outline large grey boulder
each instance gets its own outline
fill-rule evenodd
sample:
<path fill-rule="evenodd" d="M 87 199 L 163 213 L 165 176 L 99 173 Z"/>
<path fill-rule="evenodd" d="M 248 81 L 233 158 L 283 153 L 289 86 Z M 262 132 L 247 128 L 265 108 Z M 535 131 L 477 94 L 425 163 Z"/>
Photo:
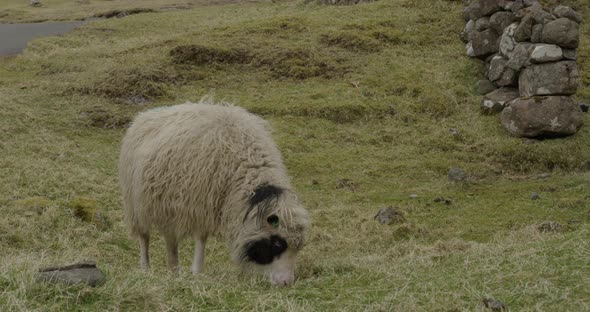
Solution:
<path fill-rule="evenodd" d="M 461 34 L 461 39 L 466 43 L 470 40 L 471 34 L 475 29 L 475 21 L 471 20 L 469 20 L 466 24 L 462 33 Z"/>
<path fill-rule="evenodd" d="M 471 41 L 474 55 L 478 57 L 484 57 L 490 54 L 498 52 L 498 36 L 492 29 L 488 29 L 481 32 L 477 31 L 473 31 L 471 35 Z"/>
<path fill-rule="evenodd" d="M 531 62 L 536 63 L 541 63 L 558 61 L 563 58 L 563 53 L 561 47 L 556 45 L 548 44 L 538 44 L 533 47 L 531 52 L 530 57 Z"/>
<path fill-rule="evenodd" d="M 473 2 L 479 2 L 480 12 L 483 16 L 489 16 L 496 12 L 503 10 L 503 8 L 505 0 L 476 0 Z"/>
<path fill-rule="evenodd" d="M 508 62 L 508 60 L 498 54 L 491 59 L 488 72 L 488 79 L 491 81 L 495 81 L 501 78 L 502 74 L 503 74 L 505 69 Z"/>
<path fill-rule="evenodd" d="M 478 94 L 483 95 L 487 94 L 497 89 L 496 87 L 490 80 L 484 79 L 485 80 L 480 80 L 477 82 L 476 89 Z"/>
<path fill-rule="evenodd" d="M 562 17 L 554 21 L 549 22 L 544 26 L 542 34 L 542 42 L 545 43 L 555 44 L 565 48 L 573 49 L 578 47 L 579 43 L 579 24 L 567 18 Z"/>
<path fill-rule="evenodd" d="M 532 29 L 535 21 L 531 14 L 525 16 L 520 23 L 516 28 L 514 34 L 514 38 L 516 42 L 524 42 L 530 40 L 530 39 L 532 35 Z"/>
<path fill-rule="evenodd" d="M 482 15 L 480 6 L 479 1 L 473 1 L 470 5 L 465 7 L 463 11 L 463 17 L 465 21 L 474 20 L 474 21 L 482 17 L 484 15 Z"/>
<path fill-rule="evenodd" d="M 83 283 L 93 287 L 97 286 L 103 283 L 105 278 L 101 270 L 97 269 L 95 261 L 86 261 L 65 266 L 50 267 L 39 270 L 36 277 L 38 281 L 53 283 L 59 282 L 67 285 L 71 285 Z"/>
<path fill-rule="evenodd" d="M 559 61 L 561 62 L 539 64 L 535 64 L 525 68 L 520 74 L 519 83 L 520 95 L 524 97 L 539 95 L 571 95 L 576 93 L 580 79 L 578 69 L 575 61 Z"/>
<path fill-rule="evenodd" d="M 532 15 L 535 21 L 535 23 L 540 24 L 545 24 L 556 19 L 556 17 L 549 13 L 543 10 L 541 6 L 539 4 L 538 8 L 540 9 L 535 9 L 532 11 Z"/>
<path fill-rule="evenodd" d="M 577 58 L 577 53 L 576 49 L 562 49 L 563 55 L 564 58 L 568 60 L 576 60 Z"/>
<path fill-rule="evenodd" d="M 516 0 L 514 1 L 506 1 L 504 8 L 505 10 L 510 11 L 513 13 L 515 13 L 525 7 L 522 0 Z"/>
<path fill-rule="evenodd" d="M 571 8 L 566 6 L 560 5 L 553 10 L 553 14 L 558 17 L 562 17 L 567 18 L 577 23 L 581 23 L 582 19 L 580 15 L 575 11 Z"/>
<path fill-rule="evenodd" d="M 531 42 L 534 43 L 540 43 L 542 40 L 542 34 L 544 26 L 543 24 L 535 24 L 532 29 Z"/>
<path fill-rule="evenodd" d="M 536 138 L 539 137 L 557 137 L 575 134 L 583 124 L 583 114 L 578 106 L 570 97 L 564 96 L 549 96 L 545 97 L 521 98 L 511 101 L 501 114 L 501 122 L 504 128 L 512 135 L 518 137 Z"/>
<path fill-rule="evenodd" d="M 496 85 L 501 87 L 504 86 L 516 85 L 518 81 L 518 73 L 514 70 L 506 66 L 509 61 L 501 56 L 497 55 L 492 58 L 489 65 L 488 76 L 489 80 L 494 82 Z"/>
<path fill-rule="evenodd" d="M 507 103 L 519 97 L 519 93 L 518 89 L 514 88 L 509 88 L 505 87 L 503 88 L 497 89 L 485 95 L 481 102 L 480 106 L 482 113 L 487 114 L 493 114 L 501 112 L 504 108 Z"/>
<path fill-rule="evenodd" d="M 529 60 L 529 49 L 533 44 L 526 42 L 522 42 L 517 44 L 512 54 L 512 56 L 506 65 L 508 67 L 516 71 L 520 71 L 525 65 Z"/>
<path fill-rule="evenodd" d="M 518 27 L 518 23 L 513 23 L 507 27 L 504 31 L 501 37 L 499 44 L 499 50 L 500 54 L 509 59 L 512 57 L 512 54 L 517 44 L 514 38 L 514 34 L 517 27 Z"/>
<path fill-rule="evenodd" d="M 490 28 L 490 18 L 488 17 L 483 17 L 475 21 L 475 29 L 478 31 L 484 31 Z"/>
<path fill-rule="evenodd" d="M 466 52 L 469 57 L 476 57 L 475 52 L 474 54 L 473 46 L 471 41 L 469 41 L 466 45 L 465 47 L 467 52 Z"/>
<path fill-rule="evenodd" d="M 512 23 L 514 22 L 514 18 L 512 13 L 504 11 L 500 11 L 493 14 L 489 19 L 489 28 L 491 28 L 498 34 L 502 34 L 504 29 Z"/>

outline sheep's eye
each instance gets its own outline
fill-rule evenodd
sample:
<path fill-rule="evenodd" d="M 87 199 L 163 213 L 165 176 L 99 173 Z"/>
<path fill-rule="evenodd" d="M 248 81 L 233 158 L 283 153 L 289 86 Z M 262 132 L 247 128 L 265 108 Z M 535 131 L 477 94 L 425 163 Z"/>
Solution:
<path fill-rule="evenodd" d="M 279 220 L 278 216 L 274 215 L 272 215 L 267 218 L 268 225 L 269 224 L 274 227 L 277 228 L 279 227 Z"/>

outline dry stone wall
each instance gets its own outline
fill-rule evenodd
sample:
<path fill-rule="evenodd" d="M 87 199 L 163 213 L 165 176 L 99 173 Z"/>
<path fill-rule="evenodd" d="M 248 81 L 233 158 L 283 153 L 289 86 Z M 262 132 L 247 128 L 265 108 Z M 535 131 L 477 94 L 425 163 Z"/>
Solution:
<path fill-rule="evenodd" d="M 477 91 L 484 96 L 481 102 L 482 112 L 486 114 L 501 113 L 501 124 L 513 136 L 532 138 L 574 135 L 583 124 L 583 114 L 580 106 L 572 97 L 576 93 L 580 78 L 576 62 L 579 39 L 579 25 L 582 21 L 581 16 L 570 7 L 560 5 L 550 10 L 546 9 L 536 0 L 470 0 L 465 2 L 463 17 L 466 23 L 460 38 L 465 42 L 468 56 L 483 60 L 485 64 L 485 79 L 478 81 Z"/>

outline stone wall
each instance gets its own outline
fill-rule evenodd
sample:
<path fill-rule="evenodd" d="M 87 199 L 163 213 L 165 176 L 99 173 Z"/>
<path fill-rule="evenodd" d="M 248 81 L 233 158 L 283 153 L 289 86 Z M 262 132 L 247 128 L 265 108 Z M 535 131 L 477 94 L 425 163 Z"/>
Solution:
<path fill-rule="evenodd" d="M 504 128 L 514 136 L 532 138 L 574 135 L 583 124 L 583 114 L 580 106 L 572 97 L 576 93 L 580 79 L 576 62 L 576 52 L 579 42 L 579 25 L 583 19 L 571 8 L 560 5 L 550 10 L 546 9 L 536 0 L 467 0 L 463 15 L 466 24 L 460 38 L 465 42 L 468 56 L 483 60 L 485 64 L 485 79 L 479 81 L 477 86 L 478 92 L 484 96 L 481 102 L 482 112 L 486 114 L 501 113 L 501 121 Z"/>

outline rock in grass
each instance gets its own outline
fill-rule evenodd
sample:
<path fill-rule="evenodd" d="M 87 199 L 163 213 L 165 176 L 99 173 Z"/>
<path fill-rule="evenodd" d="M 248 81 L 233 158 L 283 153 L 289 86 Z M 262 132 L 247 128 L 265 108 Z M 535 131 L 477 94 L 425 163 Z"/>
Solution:
<path fill-rule="evenodd" d="M 450 205 L 452 204 L 452 200 L 450 199 L 446 199 L 440 196 L 436 196 L 438 197 L 435 197 L 434 202 L 437 203 L 444 203 L 446 205 Z"/>
<path fill-rule="evenodd" d="M 561 230 L 562 229 L 562 225 L 560 223 L 553 221 L 547 221 L 538 225 L 537 229 L 541 232 L 557 232 Z"/>
<path fill-rule="evenodd" d="M 507 309 L 504 303 L 498 300 L 491 298 L 486 298 L 482 300 L 485 307 L 492 310 L 493 311 L 507 311 Z"/>
<path fill-rule="evenodd" d="M 501 114 L 501 122 L 503 127 L 512 135 L 516 137 L 536 138 L 543 137 L 562 137 L 575 134 L 582 126 L 584 122 L 584 116 L 580 109 L 578 104 L 573 101 L 571 97 L 563 96 L 548 96 L 542 97 L 521 98 L 511 101 Z"/>
<path fill-rule="evenodd" d="M 404 217 L 403 213 L 396 208 L 392 207 L 386 207 L 381 209 L 380 209 L 374 217 L 374 219 L 378 221 L 380 224 L 387 225 L 394 223 L 402 223 L 406 221 L 405 217 Z"/>
<path fill-rule="evenodd" d="M 86 261 L 70 265 L 49 267 L 40 269 L 36 276 L 37 281 L 41 282 L 58 283 L 62 283 L 67 285 L 82 284 L 86 284 L 92 287 L 96 287 L 104 283 L 105 277 L 101 270 L 97 269 L 95 261 Z"/>
<path fill-rule="evenodd" d="M 466 175 L 463 169 L 456 167 L 454 167 L 450 169 L 448 173 L 448 180 L 451 182 L 458 183 L 465 182 L 466 178 Z"/>

